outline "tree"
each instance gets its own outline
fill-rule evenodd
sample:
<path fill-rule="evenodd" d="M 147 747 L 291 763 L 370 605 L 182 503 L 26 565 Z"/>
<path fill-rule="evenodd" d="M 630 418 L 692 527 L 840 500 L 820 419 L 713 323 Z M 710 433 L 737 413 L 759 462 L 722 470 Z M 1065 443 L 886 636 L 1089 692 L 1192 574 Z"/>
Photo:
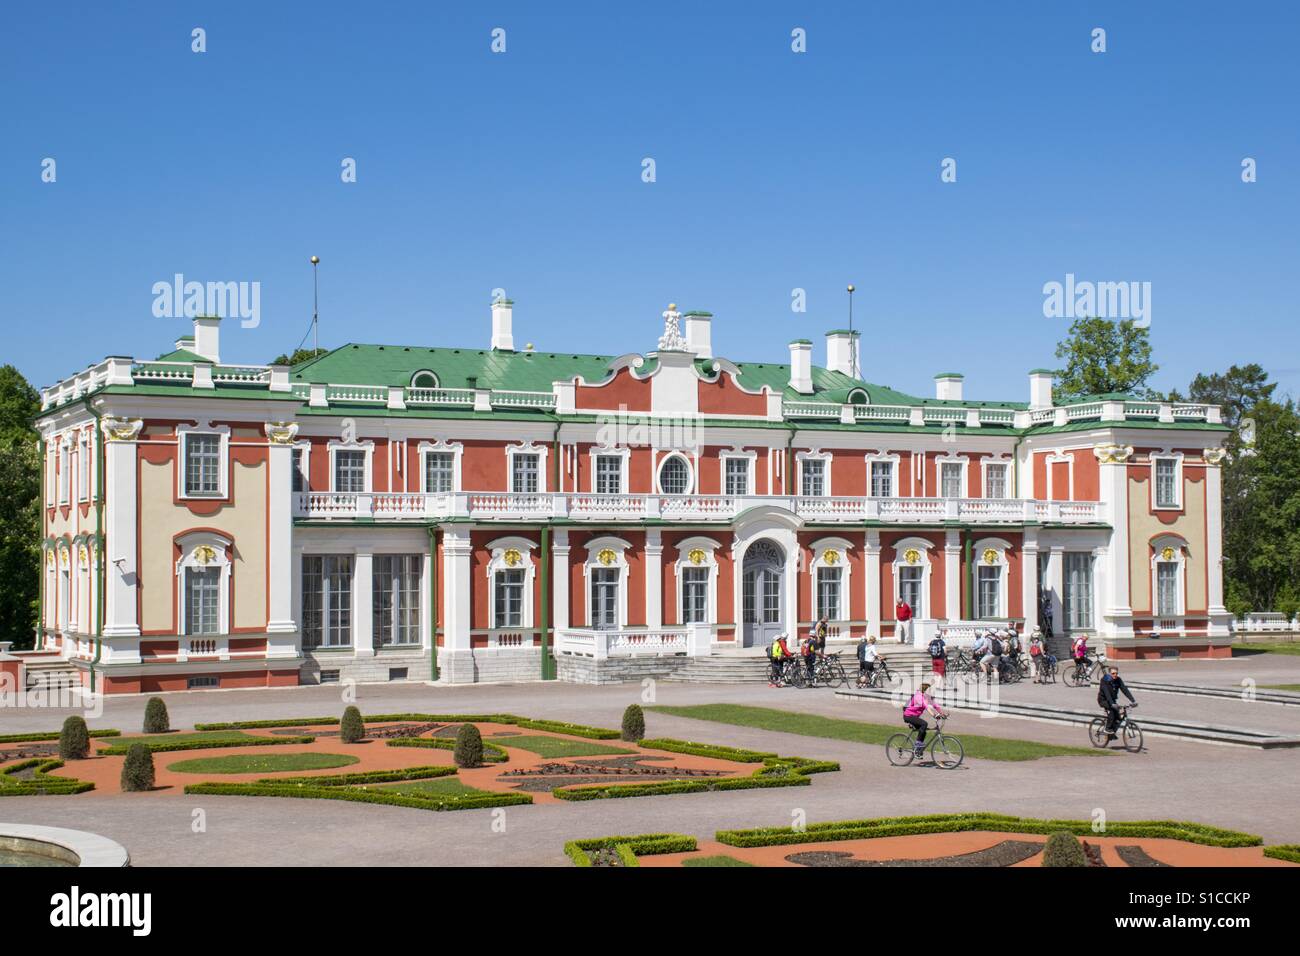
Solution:
<path fill-rule="evenodd" d="M 155 782 L 155 769 L 151 748 L 141 743 L 134 743 L 129 746 L 120 776 L 120 784 L 122 792 L 146 792 L 153 789 Z"/>
<path fill-rule="evenodd" d="M 1086 867 L 1088 863 L 1083 848 L 1075 835 L 1066 830 L 1050 834 L 1046 842 L 1041 863 L 1042 867 Z"/>
<path fill-rule="evenodd" d="M 151 697 L 146 704 L 143 725 L 143 732 L 147 734 L 161 734 L 170 732 L 169 715 L 164 701 L 158 697 Z"/>
<path fill-rule="evenodd" d="M 281 354 L 271 361 L 271 365 L 288 365 L 295 366 L 328 353 L 328 349 L 320 349 L 298 348 L 290 355 Z"/>
<path fill-rule="evenodd" d="M 64 759 L 83 759 L 88 756 L 90 747 L 90 739 L 88 727 L 83 717 L 76 715 L 66 718 L 60 733 L 58 750 L 60 757 Z"/>
<path fill-rule="evenodd" d="M 355 743 L 361 741 L 365 736 L 366 731 L 361 713 L 356 706 L 348 706 L 343 713 L 340 725 L 340 736 L 343 743 Z"/>
<path fill-rule="evenodd" d="M 1226 373 L 1198 374 L 1191 382 L 1186 400 L 1191 402 L 1218 405 L 1223 408 L 1223 422 L 1235 430 L 1243 417 L 1248 417 L 1252 408 L 1260 401 L 1271 399 L 1277 384 L 1267 382 L 1267 372 L 1258 364 L 1252 363 L 1244 366 L 1231 366 Z M 1176 389 L 1169 396 L 1169 401 L 1185 401 Z"/>
<path fill-rule="evenodd" d="M 621 737 L 624 741 L 636 742 L 645 737 L 645 723 L 643 709 L 638 704 L 631 704 L 626 708 L 622 718 Z"/>
<path fill-rule="evenodd" d="M 31 424 L 40 409 L 39 394 L 11 364 L 0 368 L 0 640 L 13 641 L 18 649 L 32 647 L 39 591 L 41 521 L 40 510 L 40 462 L 37 449 L 38 436 Z"/>
<path fill-rule="evenodd" d="M 463 723 L 458 730 L 453 753 L 454 762 L 460 768 L 471 768 L 481 766 L 483 759 L 483 744 L 480 732 L 473 723 Z"/>
<path fill-rule="evenodd" d="M 1107 393 L 1125 393 L 1155 400 L 1161 396 L 1146 385 L 1159 366 L 1151 361 L 1151 348 L 1147 329 L 1135 326 L 1132 320 L 1115 321 L 1098 318 L 1082 318 L 1071 323 L 1067 338 L 1058 344 L 1055 355 L 1066 360 L 1066 366 L 1056 373 L 1056 392 L 1066 397 Z"/>

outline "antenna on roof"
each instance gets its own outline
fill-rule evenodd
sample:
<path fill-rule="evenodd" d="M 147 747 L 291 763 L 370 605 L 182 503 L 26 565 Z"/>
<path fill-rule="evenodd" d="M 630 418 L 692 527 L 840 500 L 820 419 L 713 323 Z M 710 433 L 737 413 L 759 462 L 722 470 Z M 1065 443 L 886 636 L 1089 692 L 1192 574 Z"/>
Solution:
<path fill-rule="evenodd" d="M 860 371 L 858 367 L 859 358 L 857 344 L 853 329 L 853 294 L 855 290 L 855 285 L 851 283 L 847 285 L 848 301 L 848 310 L 849 346 L 851 359 L 850 363 L 851 375 L 855 379 L 860 378 Z"/>
<path fill-rule="evenodd" d="M 313 336 L 313 356 L 319 352 L 318 337 L 318 300 L 317 267 L 320 260 L 318 256 L 312 254 L 310 261 L 313 267 L 313 318 L 312 322 Z"/>

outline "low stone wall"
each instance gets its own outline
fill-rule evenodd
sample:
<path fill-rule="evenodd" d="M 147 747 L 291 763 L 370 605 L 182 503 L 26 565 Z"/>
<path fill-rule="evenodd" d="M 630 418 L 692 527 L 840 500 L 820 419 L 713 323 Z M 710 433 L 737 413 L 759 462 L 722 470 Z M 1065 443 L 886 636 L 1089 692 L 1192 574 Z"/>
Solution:
<path fill-rule="evenodd" d="M 526 647 L 522 648 L 482 648 L 470 650 L 440 650 L 438 657 L 440 683 L 516 682 L 541 680 L 541 647 Z"/>
<path fill-rule="evenodd" d="M 304 652 L 304 660 L 300 670 L 300 684 L 320 684 L 322 671 L 337 671 L 339 680 L 360 683 L 387 682 L 391 680 L 429 681 L 431 672 L 430 654 L 426 651 L 416 650 L 398 653 L 379 653 L 372 657 L 354 657 L 351 653 L 334 655 L 327 652 L 321 653 L 309 650 Z M 392 677 L 392 670 L 405 668 L 406 678 Z"/>
<path fill-rule="evenodd" d="M 686 666 L 692 660 L 686 656 L 663 657 L 631 657 L 613 658 L 597 661 L 591 658 L 574 656 L 559 656 L 557 660 L 557 678 L 562 681 L 584 684 L 607 684 L 631 682 L 638 682 L 646 678 L 663 678 Z"/>

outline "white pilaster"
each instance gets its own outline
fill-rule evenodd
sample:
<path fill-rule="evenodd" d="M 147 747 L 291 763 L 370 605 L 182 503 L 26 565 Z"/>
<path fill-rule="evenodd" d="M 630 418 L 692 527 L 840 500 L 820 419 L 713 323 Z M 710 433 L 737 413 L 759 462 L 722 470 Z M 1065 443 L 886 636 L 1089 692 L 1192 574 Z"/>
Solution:
<path fill-rule="evenodd" d="M 268 634 L 295 634 L 298 627 L 293 619 L 292 490 L 292 472 L 293 442 L 298 430 L 297 423 L 268 423 L 265 427 L 269 441 L 268 448 L 269 491 L 267 504 L 268 538 L 267 568 L 269 601 L 267 627 Z M 293 651 L 299 651 L 300 642 L 295 639 Z M 284 652 L 288 647 L 276 646 L 277 651 Z"/>
<path fill-rule="evenodd" d="M 1213 448 L 1205 450 L 1206 470 L 1206 555 L 1208 631 L 1210 637 L 1227 637 L 1230 632 L 1231 615 L 1224 605 L 1223 569 L 1222 486 L 1222 472 L 1220 466 L 1224 456 L 1222 449 Z"/>
<path fill-rule="evenodd" d="M 880 638 L 882 621 L 881 606 L 881 548 L 879 531 L 875 529 L 868 529 L 865 534 L 866 577 L 865 584 L 866 636 Z"/>
<path fill-rule="evenodd" d="M 646 533 L 646 540 L 644 557 L 646 606 L 645 611 L 646 626 L 651 629 L 657 629 L 663 625 L 662 590 L 662 556 L 663 550 L 660 528 L 647 528 Z"/>
<path fill-rule="evenodd" d="M 952 621 L 961 620 L 963 616 L 961 606 L 961 571 L 960 567 L 961 549 L 960 532 L 950 530 L 946 532 L 944 550 L 945 608 L 945 619 Z"/>
<path fill-rule="evenodd" d="M 1050 548 L 1045 577 L 1045 581 L 1050 598 L 1053 635 L 1063 635 L 1065 630 L 1063 616 L 1064 568 L 1063 556 L 1064 548 L 1060 545 L 1054 545 Z"/>
<path fill-rule="evenodd" d="M 135 440 L 142 428 L 142 420 L 105 418 L 103 424 L 105 447 L 105 529 L 104 558 L 108 561 L 104 637 L 136 637 L 140 635 L 136 596 L 138 573 L 137 559 L 139 518 L 137 506 L 137 447 Z"/>
<path fill-rule="evenodd" d="M 374 657 L 373 613 L 373 554 L 368 551 L 356 553 L 354 559 L 352 624 L 354 657 Z"/>
<path fill-rule="evenodd" d="M 1104 609 L 1098 630 L 1102 636 L 1114 638 L 1133 638 L 1132 608 L 1130 601 L 1130 552 L 1127 459 L 1134 453 L 1131 446 L 1103 445 L 1093 449 L 1099 461 L 1100 483 L 1100 497 L 1112 527 L 1108 558 L 1102 575 L 1107 583 L 1107 589 L 1103 596 Z"/>
<path fill-rule="evenodd" d="M 557 631 L 570 626 L 570 550 L 568 530 L 556 529 L 553 534 L 552 588 L 553 592 L 552 603 L 553 629 Z"/>
<path fill-rule="evenodd" d="M 469 651 L 471 647 L 471 547 L 469 530 L 453 526 L 445 531 L 443 540 L 444 616 L 444 649 L 452 651 Z"/>
<path fill-rule="evenodd" d="M 1025 621 L 1024 629 L 1027 634 L 1040 623 L 1038 618 L 1037 575 L 1039 552 L 1037 529 L 1027 528 L 1024 533 L 1021 555 L 1022 599 L 1022 610 Z"/>

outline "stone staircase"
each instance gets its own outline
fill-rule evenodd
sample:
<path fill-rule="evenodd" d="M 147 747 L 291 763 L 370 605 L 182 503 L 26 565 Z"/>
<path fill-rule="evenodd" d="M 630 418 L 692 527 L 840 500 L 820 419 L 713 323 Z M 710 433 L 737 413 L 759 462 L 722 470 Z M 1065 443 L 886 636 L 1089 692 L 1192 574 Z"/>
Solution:
<path fill-rule="evenodd" d="M 669 681 L 734 684 L 749 683 L 767 683 L 769 671 L 769 660 L 761 654 L 730 652 L 721 652 L 705 657 L 695 658 L 662 679 Z M 897 644 L 878 645 L 881 655 L 887 659 L 892 670 L 911 671 L 914 666 L 921 666 L 923 674 L 930 671 L 930 659 L 926 650 Z M 852 646 L 832 647 L 828 648 L 830 653 L 838 653 L 847 673 L 852 680 L 857 674 L 856 648 Z"/>
<path fill-rule="evenodd" d="M 57 658 L 29 660 L 24 665 L 26 677 L 26 691 L 53 691 L 65 688 L 82 686 L 80 674 L 74 665 L 67 661 Z"/>

